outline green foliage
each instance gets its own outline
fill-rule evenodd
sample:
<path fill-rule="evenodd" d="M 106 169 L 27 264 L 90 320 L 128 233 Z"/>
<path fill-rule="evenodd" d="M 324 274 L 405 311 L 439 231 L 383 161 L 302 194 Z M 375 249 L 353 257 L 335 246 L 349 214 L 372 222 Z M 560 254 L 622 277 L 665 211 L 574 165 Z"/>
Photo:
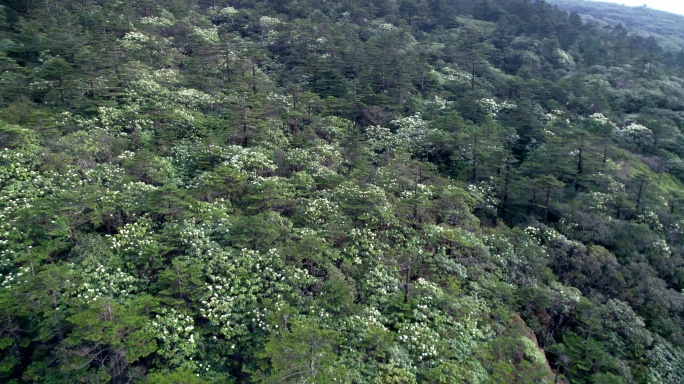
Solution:
<path fill-rule="evenodd" d="M 95 2 L 63 1 L 10 1 L 0 7 L 0 382 L 93 383 L 225 383 L 229 382 L 462 383 L 590 382 L 595 383 L 683 383 L 684 316 L 683 189 L 684 162 L 682 54 L 669 50 L 674 33 L 661 48 L 657 40 L 621 26 L 603 28 L 541 1 L 510 0 L 390 1 L 232 1 L 231 5 L 180 1 Z"/>

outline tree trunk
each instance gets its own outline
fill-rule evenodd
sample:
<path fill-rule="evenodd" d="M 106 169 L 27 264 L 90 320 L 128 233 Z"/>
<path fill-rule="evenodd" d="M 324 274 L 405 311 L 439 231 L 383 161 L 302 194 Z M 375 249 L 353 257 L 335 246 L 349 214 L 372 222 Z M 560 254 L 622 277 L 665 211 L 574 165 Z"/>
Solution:
<path fill-rule="evenodd" d="M 549 215 L 549 206 L 550 194 L 552 186 L 550 184 L 547 188 L 546 198 L 545 205 L 545 223 L 548 223 Z"/>
<path fill-rule="evenodd" d="M 642 199 L 642 195 L 645 181 L 643 179 L 640 184 L 640 185 L 637 198 L 635 211 L 638 212 L 640 208 Z"/>

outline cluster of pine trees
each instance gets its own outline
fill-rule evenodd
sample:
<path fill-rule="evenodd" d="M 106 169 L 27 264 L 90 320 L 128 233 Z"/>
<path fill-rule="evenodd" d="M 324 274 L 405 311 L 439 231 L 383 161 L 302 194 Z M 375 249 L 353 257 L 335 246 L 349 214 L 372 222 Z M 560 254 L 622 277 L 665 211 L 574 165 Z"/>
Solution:
<path fill-rule="evenodd" d="M 8 383 L 472 383 L 684 383 L 684 56 L 622 27 L 597 25 L 540 0 L 134 0 L 5 0 L 0 7 L 0 381 Z"/>

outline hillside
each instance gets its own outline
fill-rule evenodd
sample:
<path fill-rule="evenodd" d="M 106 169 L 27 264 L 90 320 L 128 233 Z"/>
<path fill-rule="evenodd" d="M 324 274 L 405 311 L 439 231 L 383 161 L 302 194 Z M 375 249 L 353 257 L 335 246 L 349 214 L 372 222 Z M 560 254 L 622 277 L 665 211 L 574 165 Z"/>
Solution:
<path fill-rule="evenodd" d="M 174 0 L 168 1 L 8 0 L 0 8 L 0 383 L 557 383 L 683 383 L 684 372 L 684 56 L 633 30 L 588 22 L 543 1 L 515 0 L 338 0 Z"/>
<path fill-rule="evenodd" d="M 622 24 L 631 32 L 646 38 L 653 37 L 666 49 L 680 52 L 684 44 L 684 16 L 661 11 L 646 7 L 631 7 L 618 4 L 597 1 L 575 0 L 549 0 L 549 3 L 553 4 L 564 10 L 578 13 L 585 22 L 595 22 L 600 25 L 611 26 Z"/>

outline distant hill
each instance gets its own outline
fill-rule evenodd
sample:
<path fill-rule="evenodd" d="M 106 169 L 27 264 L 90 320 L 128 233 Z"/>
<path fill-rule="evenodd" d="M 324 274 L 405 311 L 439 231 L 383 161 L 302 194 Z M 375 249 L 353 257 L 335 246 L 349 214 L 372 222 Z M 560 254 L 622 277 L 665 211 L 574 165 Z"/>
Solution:
<path fill-rule="evenodd" d="M 600 24 L 613 25 L 622 24 L 632 32 L 640 34 L 646 37 L 655 37 L 663 47 L 670 50 L 681 50 L 684 46 L 684 16 L 674 14 L 649 8 L 645 6 L 637 7 L 632 7 L 611 3 L 582 0 L 548 0 L 549 3 L 557 5 L 564 10 L 577 12 L 585 22 L 594 21 Z"/>

